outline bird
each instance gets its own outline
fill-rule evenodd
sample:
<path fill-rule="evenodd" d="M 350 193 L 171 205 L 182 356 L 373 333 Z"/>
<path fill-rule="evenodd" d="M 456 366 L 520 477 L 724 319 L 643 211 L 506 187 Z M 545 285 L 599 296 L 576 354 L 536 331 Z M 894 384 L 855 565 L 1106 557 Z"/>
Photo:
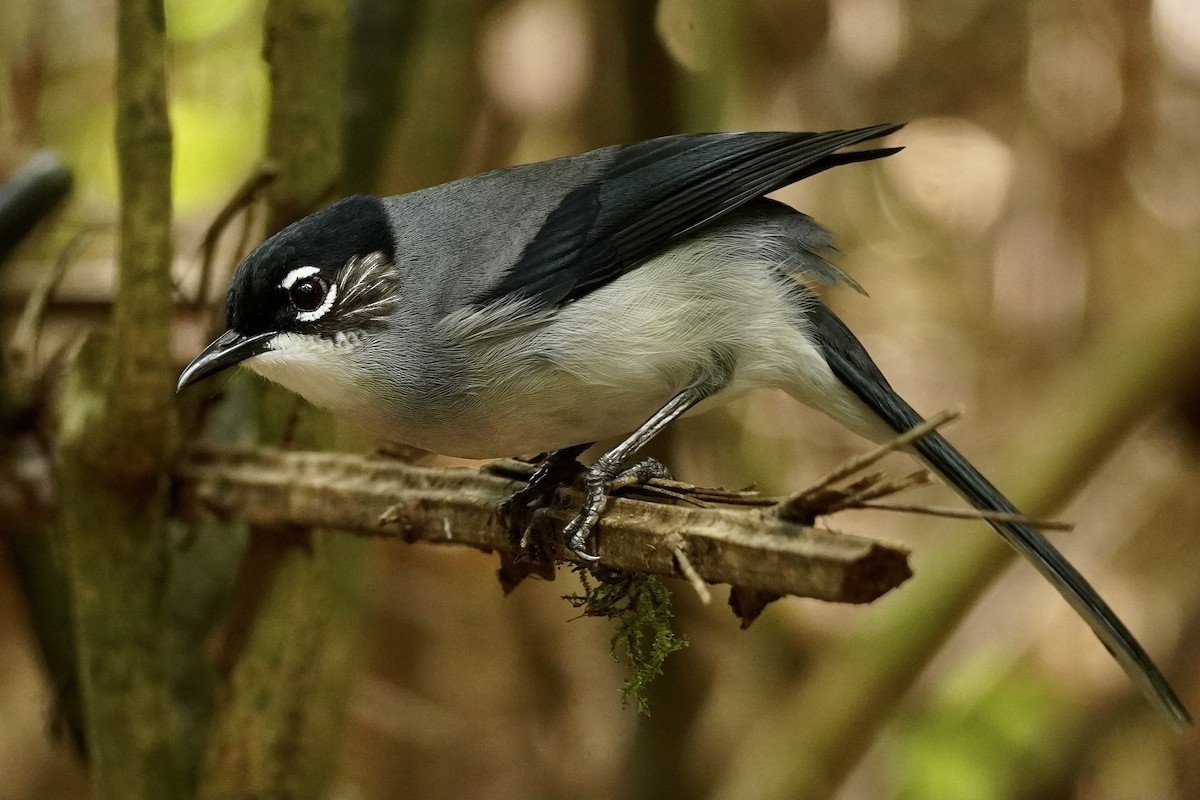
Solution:
<path fill-rule="evenodd" d="M 571 459 L 590 443 L 625 437 L 586 469 L 584 503 L 562 534 L 568 546 L 583 559 L 595 559 L 589 544 L 611 487 L 641 449 L 672 420 L 756 389 L 778 389 L 871 440 L 885 441 L 922 423 L 922 417 L 894 390 L 858 339 L 824 302 L 819 290 L 841 283 L 862 290 L 834 261 L 833 236 L 814 219 L 765 195 L 831 168 L 891 156 L 902 148 L 879 145 L 903 126 L 885 124 L 837 131 L 678 134 L 495 170 L 398 196 L 354 195 L 283 228 L 252 251 L 235 269 L 225 300 L 227 328 L 180 373 L 179 390 L 239 363 L 383 438 L 445 455 L 484 459 L 543 452 Z M 998 517 L 990 526 L 1047 579 L 1086 622 L 1153 706 L 1177 729 L 1192 723 L 1190 714 L 1140 643 L 1077 569 L 1033 525 Z M 1018 509 L 938 432 L 915 441 L 911 450 L 978 510 L 1016 514 Z M 532 482 L 553 480 L 545 465 Z"/>

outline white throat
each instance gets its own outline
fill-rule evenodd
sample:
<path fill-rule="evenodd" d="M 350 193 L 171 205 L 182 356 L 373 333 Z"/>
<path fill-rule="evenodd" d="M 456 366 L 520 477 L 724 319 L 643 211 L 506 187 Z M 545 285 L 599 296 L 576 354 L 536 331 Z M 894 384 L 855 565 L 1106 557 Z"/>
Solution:
<path fill-rule="evenodd" d="M 270 350 L 244 361 L 244 365 L 266 378 L 300 395 L 313 404 L 341 415 L 355 415 L 366 411 L 371 396 L 361 382 L 362 375 L 355 368 L 355 353 L 361 345 L 361 335 L 338 333 L 332 340 L 309 334 L 281 333 L 270 341 Z"/>

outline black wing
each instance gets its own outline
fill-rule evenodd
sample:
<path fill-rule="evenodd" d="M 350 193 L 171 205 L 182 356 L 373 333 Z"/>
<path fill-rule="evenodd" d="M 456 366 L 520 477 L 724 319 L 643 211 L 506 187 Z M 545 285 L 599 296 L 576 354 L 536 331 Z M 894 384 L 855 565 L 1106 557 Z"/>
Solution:
<path fill-rule="evenodd" d="M 578 299 L 644 263 L 672 241 L 768 193 L 834 166 L 882 157 L 898 151 L 898 147 L 837 154 L 840 148 L 889 135 L 901 125 L 880 125 L 855 130 L 820 133 L 757 133 L 676 135 L 615 148 L 611 163 L 593 180 L 570 191 L 548 217 L 505 276 L 474 301 L 481 305 L 510 296 L 531 297 L 542 307 L 563 305 Z"/>

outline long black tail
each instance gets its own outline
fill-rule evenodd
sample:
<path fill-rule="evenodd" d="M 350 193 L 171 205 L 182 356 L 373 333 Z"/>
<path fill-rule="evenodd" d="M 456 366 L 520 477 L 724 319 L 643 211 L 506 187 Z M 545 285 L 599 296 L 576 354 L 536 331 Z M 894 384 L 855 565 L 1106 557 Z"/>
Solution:
<path fill-rule="evenodd" d="M 991 522 L 992 527 L 1027 560 L 1031 562 L 1081 616 L 1155 708 L 1177 729 L 1193 722 L 1191 716 L 1153 661 L 1119 618 L 1074 566 L 1036 529 L 1026 524 Z M 924 420 L 892 389 L 857 339 L 833 313 L 818 302 L 807 313 L 828 363 L 837 378 L 897 433 L 909 430 Z M 918 440 L 914 446 L 922 458 L 977 509 L 1017 514 L 1017 509 L 936 431 Z"/>

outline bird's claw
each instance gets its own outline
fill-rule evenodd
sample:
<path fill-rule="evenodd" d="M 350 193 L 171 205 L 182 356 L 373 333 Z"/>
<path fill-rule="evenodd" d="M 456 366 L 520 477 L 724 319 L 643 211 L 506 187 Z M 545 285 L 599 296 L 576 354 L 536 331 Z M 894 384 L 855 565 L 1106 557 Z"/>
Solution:
<path fill-rule="evenodd" d="M 674 477 L 669 468 L 654 458 L 647 458 L 641 461 L 617 474 L 608 484 L 607 488 L 609 492 L 619 489 L 646 483 L 654 479 L 673 480 Z"/>
<path fill-rule="evenodd" d="M 574 524 L 581 518 L 577 516 L 564 530 L 567 547 L 574 556 L 583 561 L 590 563 L 595 563 L 599 561 L 599 556 L 590 552 L 587 547 L 587 540 L 591 533 L 591 526 L 579 525 Z"/>
<path fill-rule="evenodd" d="M 549 453 L 526 484 L 500 503 L 498 509 L 501 519 L 506 520 L 512 540 L 518 552 L 537 560 L 544 560 L 545 556 L 539 555 L 550 550 L 539 543 L 532 526 L 533 512 L 547 503 L 560 486 L 569 484 L 583 467 L 576 460 L 576 456 L 590 445 L 584 444 Z"/>
<path fill-rule="evenodd" d="M 587 493 L 583 506 L 579 512 L 564 529 L 564 537 L 568 548 L 577 558 L 590 563 L 598 562 L 599 556 L 588 550 L 587 541 L 597 525 L 611 491 L 647 482 L 653 478 L 671 479 L 672 475 L 666 466 L 654 459 L 648 458 L 614 475 L 615 469 L 603 459 L 589 470 L 586 481 Z"/>
<path fill-rule="evenodd" d="M 671 479 L 672 475 L 664 465 L 653 459 L 646 459 L 624 470 L 612 459 L 603 457 L 586 471 L 585 485 L 586 495 L 580 511 L 563 529 L 562 539 L 567 549 L 579 560 L 591 564 L 599 562 L 599 556 L 590 550 L 587 543 L 593 532 L 607 503 L 609 492 L 647 482 L 655 478 Z M 515 492 L 498 506 L 501 515 L 508 520 L 514 541 L 519 550 L 528 552 L 536 547 L 530 524 L 533 510 L 545 503 L 558 487 L 564 484 L 578 466 L 575 458 L 584 446 L 551 453 L 526 485 Z"/>
<path fill-rule="evenodd" d="M 587 546 L 587 540 L 591 535 L 607 502 L 605 470 L 593 466 L 588 472 L 585 482 L 586 494 L 583 504 L 576 516 L 567 524 L 563 531 L 563 537 L 569 550 L 580 560 L 590 563 L 598 561 L 598 555 L 592 553 Z"/>

